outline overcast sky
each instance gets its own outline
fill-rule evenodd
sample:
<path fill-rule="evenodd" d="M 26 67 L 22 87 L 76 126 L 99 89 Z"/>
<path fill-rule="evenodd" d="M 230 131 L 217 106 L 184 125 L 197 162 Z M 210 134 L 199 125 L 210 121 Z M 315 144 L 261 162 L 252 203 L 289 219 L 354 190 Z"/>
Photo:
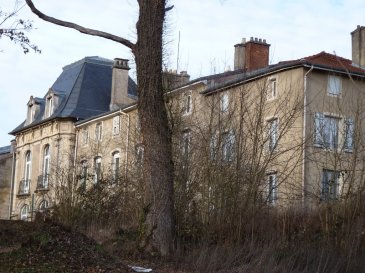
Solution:
<path fill-rule="evenodd" d="M 178 38 L 180 33 L 179 71 L 186 69 L 192 78 L 222 72 L 229 67 L 233 67 L 233 46 L 244 38 L 256 37 L 266 39 L 270 45 L 270 63 L 309 56 L 324 51 L 351 59 L 351 44 L 350 33 L 359 25 L 364 25 L 365 0 L 359 0 L 198 0 L 169 0 L 175 7 L 167 16 L 166 56 L 165 63 L 171 69 L 177 69 Z M 84 35 L 74 30 L 60 27 L 42 21 L 32 14 L 27 6 L 20 12 L 19 17 L 33 20 L 35 29 L 29 33 L 30 40 L 41 48 L 42 54 L 29 53 L 24 55 L 20 47 L 3 38 L 0 41 L 0 146 L 8 145 L 12 137 L 7 134 L 26 118 L 26 104 L 31 96 L 43 97 L 62 71 L 62 67 L 86 56 L 97 56 L 113 59 L 117 57 L 130 59 L 133 67 L 133 57 L 130 50 L 114 42 L 100 38 Z M 49 0 L 45 1 L 33 0 L 37 8 L 49 15 L 60 19 L 72 21 L 84 26 L 109 32 L 136 41 L 135 25 L 138 14 L 138 7 L 135 0 Z M 0 10 L 9 11 L 13 8 L 14 0 L 0 0 Z M 132 77 L 136 71 L 131 70 Z"/>

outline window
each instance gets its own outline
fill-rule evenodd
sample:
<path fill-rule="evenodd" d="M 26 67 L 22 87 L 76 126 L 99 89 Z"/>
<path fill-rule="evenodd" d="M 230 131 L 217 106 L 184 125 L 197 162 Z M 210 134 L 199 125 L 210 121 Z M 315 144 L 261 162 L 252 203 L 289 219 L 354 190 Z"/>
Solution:
<path fill-rule="evenodd" d="M 317 145 L 330 149 L 336 149 L 338 146 L 338 135 L 339 119 L 335 117 L 330 116 L 326 116 L 322 113 L 316 113 L 315 116 L 315 130 L 314 141 L 315 145 Z"/>
<path fill-rule="evenodd" d="M 96 183 L 100 181 L 101 177 L 101 157 L 96 157 L 94 160 L 94 183 Z"/>
<path fill-rule="evenodd" d="M 35 114 L 36 110 L 35 112 L 36 109 L 35 105 L 31 104 L 29 104 L 28 109 L 28 124 L 32 123 L 35 119 Z"/>
<path fill-rule="evenodd" d="M 102 123 L 97 123 L 95 129 L 95 138 L 97 141 L 101 141 L 102 139 Z"/>
<path fill-rule="evenodd" d="M 277 149 L 278 137 L 278 119 L 273 119 L 268 121 L 268 131 L 269 129 L 268 135 L 269 139 L 268 140 L 269 151 L 273 152 L 274 151 Z"/>
<path fill-rule="evenodd" d="M 82 142 L 84 145 L 88 144 L 89 135 L 88 132 L 88 128 L 84 128 L 82 131 Z"/>
<path fill-rule="evenodd" d="M 84 190 L 86 189 L 86 184 L 88 177 L 88 165 L 86 160 L 82 160 L 84 161 L 81 161 L 81 170 L 80 179 L 81 177 L 80 182 L 80 188 Z"/>
<path fill-rule="evenodd" d="M 339 196 L 340 190 L 340 181 L 342 180 L 342 176 L 341 172 L 337 171 L 329 170 L 324 169 L 323 172 L 322 176 L 321 191 L 321 200 L 326 201 L 332 200 L 336 200 Z"/>
<path fill-rule="evenodd" d="M 189 155 L 191 146 L 191 134 L 190 130 L 187 130 L 182 133 L 181 147 L 181 151 L 183 158 L 183 159 L 187 159 Z"/>
<path fill-rule="evenodd" d="M 120 153 L 118 152 L 114 152 L 113 155 L 112 164 L 113 180 L 114 182 L 118 182 L 120 174 Z"/>
<path fill-rule="evenodd" d="M 327 91 L 329 95 L 335 96 L 339 96 L 341 93 L 342 86 L 342 82 L 341 77 L 332 75 L 329 75 L 328 78 Z"/>
<path fill-rule="evenodd" d="M 22 220 L 26 221 L 28 218 L 29 210 L 29 206 L 27 205 L 23 205 L 20 211 L 20 220 Z"/>
<path fill-rule="evenodd" d="M 42 212 L 46 211 L 49 206 L 49 204 L 47 200 L 42 200 L 39 205 L 38 210 Z"/>
<path fill-rule="evenodd" d="M 46 145 L 44 149 L 43 158 L 43 167 L 41 184 L 42 188 L 48 188 L 49 180 L 49 175 L 50 157 L 50 146 L 48 145 Z"/>
<path fill-rule="evenodd" d="M 46 104 L 46 118 L 50 117 L 53 113 L 54 109 L 54 101 L 52 96 L 48 96 L 50 97 L 47 97 Z"/>
<path fill-rule="evenodd" d="M 32 152 L 28 151 L 25 156 L 25 164 L 24 177 L 24 181 L 23 186 L 22 193 L 29 193 L 29 189 L 31 180 L 31 153 Z"/>
<path fill-rule="evenodd" d="M 211 160 L 215 160 L 217 159 L 218 145 L 218 138 L 216 134 L 212 135 L 210 142 L 210 156 Z"/>
<path fill-rule="evenodd" d="M 267 178 L 267 200 L 268 204 L 273 205 L 275 204 L 278 198 L 277 187 L 278 187 L 277 180 L 277 175 L 276 173 L 272 173 L 267 176 L 268 180 Z"/>
<path fill-rule="evenodd" d="M 221 112 L 227 112 L 229 107 L 229 98 L 228 93 L 225 93 L 221 95 L 220 100 L 220 108 Z"/>
<path fill-rule="evenodd" d="M 353 145 L 354 129 L 354 122 L 351 118 L 347 118 L 346 120 L 345 118 L 345 124 L 344 139 L 344 143 L 343 147 L 345 151 L 350 152 L 352 152 L 354 144 Z"/>
<path fill-rule="evenodd" d="M 233 131 L 228 131 L 230 132 L 223 133 L 222 136 L 222 161 L 225 162 L 229 162 L 233 161 L 235 154 L 235 135 Z"/>
<path fill-rule="evenodd" d="M 115 135 L 119 134 L 120 130 L 120 116 L 117 116 L 113 118 L 113 135 Z"/>
<path fill-rule="evenodd" d="M 189 92 L 184 94 L 183 97 L 183 115 L 188 115 L 192 113 L 192 98 L 191 91 Z"/>
<path fill-rule="evenodd" d="M 267 93 L 267 100 L 270 100 L 276 98 L 277 94 L 277 82 L 276 78 L 273 78 L 269 79 L 269 81 Z"/>

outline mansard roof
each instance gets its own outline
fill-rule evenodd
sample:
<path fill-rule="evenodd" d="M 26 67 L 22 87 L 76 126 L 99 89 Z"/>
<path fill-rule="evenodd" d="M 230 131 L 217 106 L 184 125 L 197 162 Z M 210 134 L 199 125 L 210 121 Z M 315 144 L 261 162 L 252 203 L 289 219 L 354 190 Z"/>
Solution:
<path fill-rule="evenodd" d="M 95 56 L 93 57 L 87 57 L 64 67 L 62 72 L 54 83 L 51 88 L 52 93 L 57 97 L 57 104 L 53 113 L 50 117 L 44 119 L 45 100 L 46 96 L 42 99 L 36 98 L 41 102 L 40 106 L 40 110 L 31 124 L 27 125 L 25 121 L 12 131 L 10 134 L 15 134 L 23 130 L 52 119 L 59 118 L 70 118 L 78 120 L 86 119 L 109 111 L 111 95 L 112 79 L 112 71 L 113 61 Z M 136 85 L 133 80 L 129 77 L 128 90 L 128 94 L 136 97 Z"/>

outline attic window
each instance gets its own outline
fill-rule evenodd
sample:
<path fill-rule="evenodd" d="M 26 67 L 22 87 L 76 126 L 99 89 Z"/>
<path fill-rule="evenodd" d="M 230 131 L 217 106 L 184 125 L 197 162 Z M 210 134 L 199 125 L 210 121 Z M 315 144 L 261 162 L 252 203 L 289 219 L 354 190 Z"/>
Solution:
<path fill-rule="evenodd" d="M 28 111 L 27 118 L 28 122 L 26 123 L 30 124 L 34 121 L 35 117 L 36 108 L 34 104 L 33 103 L 29 103 L 31 104 L 28 104 Z"/>
<path fill-rule="evenodd" d="M 53 96 L 48 96 L 46 102 L 46 115 L 45 117 L 47 118 L 51 116 L 53 114 L 54 110 L 54 100 Z"/>

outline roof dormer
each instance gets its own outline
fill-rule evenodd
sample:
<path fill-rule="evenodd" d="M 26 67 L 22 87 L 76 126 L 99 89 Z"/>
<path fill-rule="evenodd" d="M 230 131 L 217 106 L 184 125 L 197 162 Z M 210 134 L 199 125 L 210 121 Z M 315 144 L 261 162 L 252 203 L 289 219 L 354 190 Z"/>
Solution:
<path fill-rule="evenodd" d="M 33 98 L 35 97 L 31 96 L 27 104 L 28 109 L 27 111 L 27 115 L 26 124 L 28 125 L 32 123 L 33 123 L 37 116 L 40 111 L 40 100 L 42 99 L 37 98 Z"/>
<path fill-rule="evenodd" d="M 50 89 L 47 93 L 45 97 L 45 104 L 44 119 L 51 117 L 55 111 L 56 107 L 57 107 L 59 98 L 58 97 L 52 89 Z"/>

